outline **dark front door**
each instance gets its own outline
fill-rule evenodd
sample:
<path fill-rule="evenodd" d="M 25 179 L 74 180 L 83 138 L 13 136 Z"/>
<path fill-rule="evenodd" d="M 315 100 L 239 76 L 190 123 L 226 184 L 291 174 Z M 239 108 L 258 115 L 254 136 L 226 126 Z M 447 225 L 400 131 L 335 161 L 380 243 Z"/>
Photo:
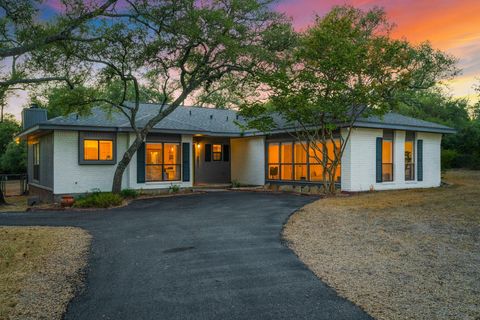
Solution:
<path fill-rule="evenodd" d="M 194 184 L 222 184 L 231 182 L 230 151 L 230 138 L 203 137 L 194 138 L 195 157 Z"/>

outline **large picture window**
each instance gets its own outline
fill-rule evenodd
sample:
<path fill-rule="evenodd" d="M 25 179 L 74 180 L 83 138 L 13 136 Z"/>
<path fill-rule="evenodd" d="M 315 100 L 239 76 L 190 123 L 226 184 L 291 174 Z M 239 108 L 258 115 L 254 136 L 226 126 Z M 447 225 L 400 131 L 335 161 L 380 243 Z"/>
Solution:
<path fill-rule="evenodd" d="M 181 179 L 180 170 L 181 163 L 180 156 L 180 143 L 146 143 L 146 156 L 145 160 L 146 170 L 146 181 L 177 181 Z"/>
<path fill-rule="evenodd" d="M 382 149 L 382 181 L 386 182 L 393 181 L 393 144 L 394 146 L 393 131 L 391 130 L 384 130 L 383 136 Z"/>
<path fill-rule="evenodd" d="M 414 145 L 415 147 L 415 133 L 413 132 L 407 132 L 406 134 L 404 150 L 405 166 L 405 180 L 407 181 L 411 181 L 415 179 L 415 168 L 414 164 L 415 154 Z"/>
<path fill-rule="evenodd" d="M 305 142 L 282 141 L 280 142 L 269 142 L 267 153 L 267 180 L 292 181 L 319 182 L 323 181 L 323 167 L 322 163 L 325 159 L 322 145 L 319 142 L 316 147 L 309 145 Z M 330 164 L 334 158 L 334 150 L 333 143 L 327 143 L 327 151 L 330 156 Z M 340 173 L 341 175 L 340 165 L 338 165 L 335 175 L 335 180 L 340 182 Z M 337 152 L 339 152 L 340 141 L 336 144 L 338 148 Z"/>

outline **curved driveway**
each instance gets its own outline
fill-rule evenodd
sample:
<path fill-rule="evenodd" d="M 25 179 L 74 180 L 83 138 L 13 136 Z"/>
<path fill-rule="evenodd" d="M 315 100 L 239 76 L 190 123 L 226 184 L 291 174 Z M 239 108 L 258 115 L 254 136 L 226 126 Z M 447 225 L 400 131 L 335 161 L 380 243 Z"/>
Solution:
<path fill-rule="evenodd" d="M 280 240 L 282 225 L 291 213 L 315 198 L 292 195 L 240 192 L 212 192 L 212 193 L 137 201 L 124 208 L 94 212 L 67 212 L 7 214 L 0 214 L 0 225 L 60 225 L 77 226 L 87 229 L 94 237 L 85 288 L 70 304 L 65 319 L 316 319 L 370 319 L 360 309 L 339 296 L 315 277 Z"/>

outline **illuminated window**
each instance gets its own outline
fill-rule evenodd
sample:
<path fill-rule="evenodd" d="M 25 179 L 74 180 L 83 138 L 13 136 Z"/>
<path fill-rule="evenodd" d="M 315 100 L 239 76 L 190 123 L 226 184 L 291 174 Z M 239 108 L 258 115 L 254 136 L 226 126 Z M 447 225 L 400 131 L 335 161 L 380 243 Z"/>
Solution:
<path fill-rule="evenodd" d="M 280 150 L 280 144 L 278 143 L 270 143 L 268 146 L 268 179 L 274 180 L 278 180 L 280 177 L 280 166 L 279 162 L 280 156 L 279 154 Z"/>
<path fill-rule="evenodd" d="M 415 142 L 415 133 L 413 132 L 407 132 L 406 135 L 404 151 L 405 163 L 405 180 L 410 181 L 415 179 L 415 174 L 414 161 L 415 157 L 414 148 Z"/>
<path fill-rule="evenodd" d="M 84 156 L 84 160 L 89 161 L 108 161 L 113 159 L 113 140 L 98 140 L 84 139 L 84 148 L 83 152 Z"/>
<path fill-rule="evenodd" d="M 393 136 L 393 130 L 384 130 L 382 148 L 382 181 L 393 181 L 393 147 L 394 143 Z"/>
<path fill-rule="evenodd" d="M 294 146 L 294 179 L 296 180 L 300 180 L 304 181 L 307 180 L 307 149 L 306 151 L 307 146 L 306 142 L 297 142 Z"/>
<path fill-rule="evenodd" d="M 216 161 L 221 161 L 222 159 L 222 145 L 220 144 L 213 144 L 212 146 L 212 150 L 213 160 Z"/>
<path fill-rule="evenodd" d="M 335 152 L 340 155 L 340 140 L 335 140 L 335 149 L 332 141 L 327 146 L 329 158 L 322 151 L 324 148 L 322 144 L 318 143 L 315 145 L 309 144 L 307 153 L 307 142 L 272 142 L 268 144 L 268 152 L 267 179 L 272 180 L 293 181 L 291 180 L 319 182 L 324 180 L 323 171 L 323 164 L 332 165 L 335 161 Z M 340 164 L 337 164 L 335 175 L 335 181 L 340 181 L 341 171 Z M 328 179 L 327 175 L 324 179 Z"/>
<path fill-rule="evenodd" d="M 146 181 L 176 181 L 180 180 L 181 171 L 180 170 L 180 143 L 146 143 L 146 159 L 145 163 L 146 167 Z"/>

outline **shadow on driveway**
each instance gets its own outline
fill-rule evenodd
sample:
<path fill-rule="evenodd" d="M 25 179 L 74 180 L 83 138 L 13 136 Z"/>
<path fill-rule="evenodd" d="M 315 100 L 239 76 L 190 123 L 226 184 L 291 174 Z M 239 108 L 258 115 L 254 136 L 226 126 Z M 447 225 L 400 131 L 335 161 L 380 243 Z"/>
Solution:
<path fill-rule="evenodd" d="M 86 229 L 94 236 L 85 287 L 70 304 L 65 319 L 329 319 L 371 319 L 362 310 L 338 295 L 314 276 L 290 249 L 281 244 L 280 233 L 284 223 L 294 211 L 317 198 L 292 195 L 242 192 L 217 192 L 204 194 L 136 201 L 124 208 L 94 212 L 67 212 L 8 214 L 0 214 L 0 225 L 45 225 L 78 226 Z"/>

